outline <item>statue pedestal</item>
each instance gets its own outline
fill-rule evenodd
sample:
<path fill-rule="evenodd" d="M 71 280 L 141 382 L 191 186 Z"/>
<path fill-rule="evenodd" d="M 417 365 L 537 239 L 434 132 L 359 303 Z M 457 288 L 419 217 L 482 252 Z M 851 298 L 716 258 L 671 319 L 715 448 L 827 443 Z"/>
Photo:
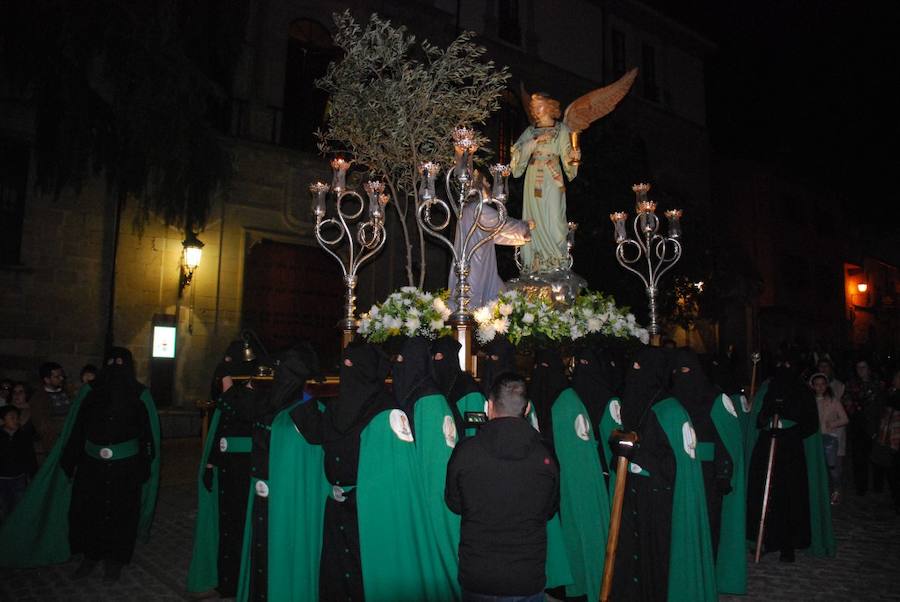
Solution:
<path fill-rule="evenodd" d="M 512 279 L 506 282 L 507 289 L 520 291 L 524 294 L 538 296 L 552 303 L 569 306 L 574 302 L 581 290 L 587 287 L 587 281 L 570 269 L 558 269 L 550 271 L 523 274 L 518 278 Z"/>

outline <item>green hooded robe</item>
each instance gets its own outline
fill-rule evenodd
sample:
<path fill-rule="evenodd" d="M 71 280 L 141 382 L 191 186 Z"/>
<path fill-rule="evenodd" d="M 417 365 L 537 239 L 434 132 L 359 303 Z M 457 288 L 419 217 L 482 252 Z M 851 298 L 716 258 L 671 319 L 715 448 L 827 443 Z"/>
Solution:
<path fill-rule="evenodd" d="M 566 595 L 572 597 L 587 595 L 589 600 L 597 600 L 600 594 L 610 513 L 610 504 L 597 449 L 597 444 L 586 408 L 574 389 L 566 388 L 552 404 L 553 439 L 560 468 L 560 514 L 566 549 L 572 572 L 573 583 L 566 587 Z"/>

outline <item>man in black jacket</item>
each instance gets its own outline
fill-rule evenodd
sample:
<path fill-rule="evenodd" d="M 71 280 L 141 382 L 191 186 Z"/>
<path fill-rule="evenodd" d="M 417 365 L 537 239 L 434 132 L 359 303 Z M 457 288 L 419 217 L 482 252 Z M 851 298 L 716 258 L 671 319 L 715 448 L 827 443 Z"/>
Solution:
<path fill-rule="evenodd" d="M 488 401 L 488 421 L 475 436 L 458 443 L 448 463 L 445 496 L 448 508 L 462 516 L 459 550 L 459 576 L 464 602 L 501 601 L 507 598 L 525 602 L 544 600 L 545 568 L 547 549 L 546 523 L 559 508 L 559 468 L 552 455 L 541 441 L 540 435 L 524 418 L 528 404 L 524 380 L 518 375 L 508 373 L 496 377 Z"/>

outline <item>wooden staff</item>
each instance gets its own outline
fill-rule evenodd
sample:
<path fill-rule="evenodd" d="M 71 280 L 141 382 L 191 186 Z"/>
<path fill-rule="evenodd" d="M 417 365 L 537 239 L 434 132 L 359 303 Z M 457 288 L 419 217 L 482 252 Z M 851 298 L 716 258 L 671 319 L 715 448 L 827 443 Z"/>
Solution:
<path fill-rule="evenodd" d="M 772 436 L 770 443 L 763 499 L 756 543 L 754 562 L 759 563 L 762 551 L 765 521 L 768 509 L 772 475 L 777 442 L 776 437 Z M 773 429 L 778 427 L 779 422 L 779 416 L 775 414 L 772 421 Z"/>
<path fill-rule="evenodd" d="M 751 355 L 752 369 L 750 389 L 749 405 L 751 409 L 754 402 L 756 392 L 757 374 L 758 363 L 760 362 L 761 356 L 759 352 L 755 352 Z"/>
<path fill-rule="evenodd" d="M 608 602 L 610 598 L 615 559 L 618 542 L 625 489 L 628 471 L 628 458 L 619 455 L 617 462 L 616 475 L 616 482 L 610 517 L 610 523 L 600 597 L 600 602 Z M 633 432 L 626 433 L 617 430 L 613 433 L 621 441 L 629 443 L 633 447 L 638 442 L 638 435 Z"/>

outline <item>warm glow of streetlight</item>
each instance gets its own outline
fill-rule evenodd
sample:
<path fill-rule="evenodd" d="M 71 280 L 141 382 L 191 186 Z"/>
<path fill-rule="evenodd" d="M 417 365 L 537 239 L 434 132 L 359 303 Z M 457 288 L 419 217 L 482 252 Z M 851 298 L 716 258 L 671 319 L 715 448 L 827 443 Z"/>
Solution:
<path fill-rule="evenodd" d="M 856 287 L 859 293 L 863 293 L 867 292 L 868 287 L 867 283 L 863 282 L 861 282 L 856 285 Z"/>

